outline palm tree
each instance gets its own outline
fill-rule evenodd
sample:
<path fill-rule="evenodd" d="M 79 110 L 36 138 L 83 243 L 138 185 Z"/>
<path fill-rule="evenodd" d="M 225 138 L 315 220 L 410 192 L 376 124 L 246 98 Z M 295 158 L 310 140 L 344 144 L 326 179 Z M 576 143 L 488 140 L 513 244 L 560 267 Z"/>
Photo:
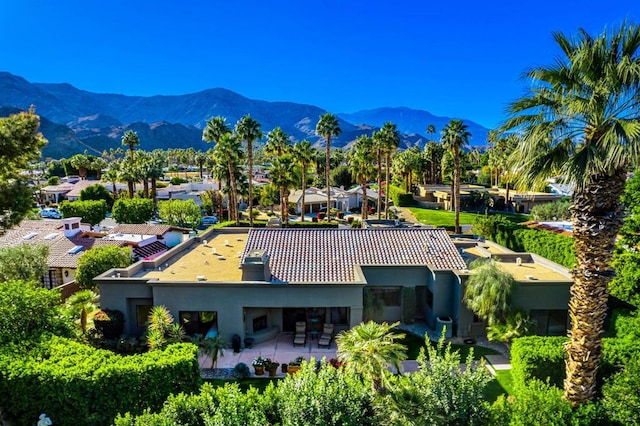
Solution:
<path fill-rule="evenodd" d="M 315 133 L 325 138 L 326 143 L 325 162 L 325 178 L 327 193 L 327 220 L 330 220 L 330 208 L 331 210 L 330 202 L 331 198 L 330 175 L 329 171 L 330 167 L 331 153 L 331 138 L 340 136 L 341 131 L 337 117 L 333 114 L 327 112 L 321 116 L 316 126 Z"/>
<path fill-rule="evenodd" d="M 119 171 L 119 180 L 126 182 L 128 186 L 129 198 L 134 198 L 135 190 L 135 183 L 140 181 L 140 173 L 134 159 L 132 157 L 124 158 L 120 164 Z"/>
<path fill-rule="evenodd" d="M 444 150 L 441 144 L 439 144 L 433 141 L 430 141 L 425 145 L 424 152 L 431 166 L 430 169 L 430 183 L 435 184 L 439 183 L 441 174 L 440 165 L 442 161 L 443 152 Z"/>
<path fill-rule="evenodd" d="M 271 131 L 267 135 L 267 141 L 264 147 L 263 152 L 267 158 L 272 159 L 279 157 L 285 154 L 288 154 L 291 149 L 289 142 L 288 135 L 279 127 L 277 127 Z"/>
<path fill-rule="evenodd" d="M 382 132 L 383 144 L 383 150 L 385 157 L 385 169 L 386 167 L 385 176 L 385 218 L 389 219 L 389 212 L 388 208 L 389 204 L 390 168 L 391 162 L 391 158 L 398 148 L 400 141 L 399 131 L 394 123 L 390 122 L 387 122 L 383 124 Z"/>
<path fill-rule="evenodd" d="M 84 154 L 76 154 L 69 159 L 70 165 L 74 168 L 78 170 L 78 173 L 81 179 L 86 179 L 87 175 L 88 168 L 90 164 L 90 160 L 88 156 Z"/>
<path fill-rule="evenodd" d="M 306 140 L 301 141 L 296 143 L 293 148 L 293 153 L 295 161 L 300 165 L 301 169 L 302 206 L 301 219 L 304 223 L 305 211 L 305 197 L 307 178 L 307 172 L 309 167 L 313 162 L 316 156 L 316 149 L 312 147 L 310 142 Z"/>
<path fill-rule="evenodd" d="M 112 162 L 108 170 L 103 174 L 102 178 L 106 181 L 110 182 L 112 185 L 112 191 L 114 199 L 117 197 L 117 188 L 116 184 L 119 178 L 118 163 Z"/>
<path fill-rule="evenodd" d="M 248 176 L 248 193 L 249 215 L 250 226 L 253 227 L 253 148 L 253 144 L 257 139 L 261 139 L 263 135 L 260 129 L 260 124 L 248 114 L 247 114 L 238 121 L 235 126 L 235 132 L 240 139 L 247 142 Z"/>
<path fill-rule="evenodd" d="M 226 118 L 221 116 L 215 116 L 206 121 L 206 125 L 203 131 L 202 139 L 210 144 L 212 142 L 217 144 L 223 134 L 232 132 L 226 122 Z M 223 214 L 222 186 L 221 179 L 218 179 L 218 193 L 220 198 L 219 201 L 219 220 L 222 220 Z M 213 154 L 216 151 L 209 151 Z"/>
<path fill-rule="evenodd" d="M 139 145 L 140 145 L 140 141 L 137 135 L 137 133 L 131 130 L 127 130 L 124 134 L 121 140 L 122 146 L 127 146 L 130 152 L 130 158 L 133 163 L 134 161 L 134 148 Z"/>
<path fill-rule="evenodd" d="M 94 314 L 98 311 L 98 305 L 97 305 L 99 298 L 97 294 L 91 290 L 81 290 L 70 296 L 65 303 L 66 310 L 72 318 L 77 318 L 79 322 L 82 334 L 85 335 L 88 329 L 88 327 Z"/>
<path fill-rule="evenodd" d="M 203 173 L 204 165 L 206 162 L 208 158 L 206 153 L 202 151 L 199 150 L 195 152 L 195 154 L 194 159 L 198 167 L 200 180 L 201 179 L 203 179 Z"/>
<path fill-rule="evenodd" d="M 500 322 L 504 322 L 511 308 L 510 301 L 510 297 L 514 283 L 514 277 L 501 269 L 494 260 L 481 260 L 480 262 L 474 261 L 471 266 L 473 272 L 470 276 L 465 284 L 464 301 L 468 308 L 474 312 L 479 317 L 487 322 L 490 326 Z"/>
<path fill-rule="evenodd" d="M 101 180 L 102 176 L 102 170 L 106 169 L 107 168 L 109 164 L 104 158 L 98 157 L 93 157 L 92 155 L 90 163 L 87 170 L 96 171 L 96 176 L 97 180 Z"/>
<path fill-rule="evenodd" d="M 455 200 L 454 204 L 455 212 L 455 232 L 456 234 L 460 233 L 460 226 L 459 222 L 460 208 L 460 150 L 469 143 L 470 134 L 467 129 L 468 128 L 460 119 L 452 119 L 441 132 L 443 143 L 446 149 L 452 150 L 454 161 L 454 171 L 455 175 L 454 182 L 454 192 Z"/>
<path fill-rule="evenodd" d="M 282 221 L 285 226 L 288 226 L 288 206 L 289 190 L 295 185 L 294 162 L 290 154 L 284 154 L 284 155 L 277 157 L 272 163 L 270 174 L 273 184 L 279 188 L 280 194 L 281 216 Z"/>
<path fill-rule="evenodd" d="M 337 352 L 338 359 L 370 381 L 374 393 L 380 393 L 387 382 L 387 377 L 390 373 L 388 367 L 393 366 L 399 373 L 401 370 L 401 362 L 406 359 L 406 347 L 396 341 L 404 339 L 405 334 L 395 333 L 391 330 L 398 326 L 399 322 L 392 324 L 384 323 L 380 324 L 370 321 L 342 332 L 336 336 Z"/>
<path fill-rule="evenodd" d="M 620 28 L 594 37 L 582 30 L 574 37 L 570 38 L 560 33 L 553 33 L 563 55 L 550 66 L 538 66 L 526 74 L 534 81 L 528 94 L 508 107 L 512 117 L 505 123 L 504 130 L 517 131 L 523 137 L 513 157 L 517 159 L 513 169 L 519 172 L 517 183 L 541 184 L 550 175 L 560 175 L 575 185 L 573 197 L 572 219 L 577 265 L 574 270 L 569 311 L 571 321 L 570 340 L 565 347 L 567 354 L 564 388 L 565 397 L 575 406 L 585 403 L 595 397 L 598 365 L 602 357 L 603 325 L 607 310 L 608 284 L 613 274 L 610 263 L 616 237 L 622 224 L 623 210 L 620 199 L 625 186 L 627 168 L 638 166 L 640 154 L 640 26 L 623 24 Z"/>
<path fill-rule="evenodd" d="M 229 203 L 229 219 L 235 221 L 237 226 L 240 226 L 238 210 L 238 190 L 236 176 L 236 172 L 242 158 L 242 152 L 240 142 L 236 136 L 230 133 L 226 133 L 221 136 L 215 148 L 216 156 L 220 162 L 226 166 L 228 175 L 228 181 L 231 189 L 228 195 Z"/>
<path fill-rule="evenodd" d="M 364 134 L 357 138 L 353 147 L 348 156 L 348 162 L 352 175 L 356 181 L 360 184 L 362 192 L 362 208 L 361 213 L 363 221 L 368 218 L 368 214 L 367 181 L 373 176 L 375 171 L 374 158 L 374 144 L 373 139 Z M 364 221 L 362 224 L 364 228 Z"/>
<path fill-rule="evenodd" d="M 377 205 L 377 219 L 380 220 L 382 212 L 382 160 L 384 149 L 384 139 L 382 131 L 377 131 L 373 133 L 372 138 L 373 147 L 374 147 L 376 155 L 377 181 L 378 190 Z M 388 189 L 388 185 L 385 191 L 385 194 Z"/>

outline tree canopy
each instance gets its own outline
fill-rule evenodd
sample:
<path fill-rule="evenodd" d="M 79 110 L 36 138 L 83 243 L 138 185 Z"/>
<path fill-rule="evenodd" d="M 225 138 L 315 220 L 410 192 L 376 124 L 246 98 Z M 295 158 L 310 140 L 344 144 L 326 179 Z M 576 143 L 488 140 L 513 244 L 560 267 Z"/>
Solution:
<path fill-rule="evenodd" d="M 129 266 L 132 262 L 129 247 L 103 246 L 90 249 L 82 254 L 78 260 L 77 272 L 75 278 L 80 287 L 84 289 L 90 289 L 95 287 L 93 278 L 113 268 L 123 268 Z"/>
<path fill-rule="evenodd" d="M 0 248 L 0 281 L 18 280 L 25 281 L 31 281 L 40 283 L 44 275 L 48 269 L 48 264 L 49 246 L 41 244 L 23 244 L 13 247 L 6 247 Z"/>

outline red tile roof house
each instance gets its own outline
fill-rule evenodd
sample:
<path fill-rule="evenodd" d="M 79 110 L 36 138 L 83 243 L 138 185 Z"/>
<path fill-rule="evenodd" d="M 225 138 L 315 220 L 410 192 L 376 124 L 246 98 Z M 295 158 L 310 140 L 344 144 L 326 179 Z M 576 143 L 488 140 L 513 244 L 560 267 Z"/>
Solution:
<path fill-rule="evenodd" d="M 42 280 L 45 287 L 49 289 L 73 283 L 79 259 L 84 252 L 94 247 L 109 245 L 122 247 L 127 246 L 131 247 L 132 256 L 136 259 L 151 259 L 165 252 L 172 247 L 182 242 L 184 233 L 190 231 L 185 229 L 162 225 L 118 225 L 111 234 L 92 232 L 89 225 L 81 223 L 81 218 L 73 217 L 58 221 L 36 220 L 25 220 L 19 225 L 7 231 L 4 235 L 0 236 L 0 247 L 10 247 L 25 244 L 43 244 L 49 246 L 49 254 L 48 261 L 49 269 Z"/>
<path fill-rule="evenodd" d="M 470 275 L 460 250 L 444 229 L 406 228 L 376 229 L 229 229 L 209 230 L 202 236 L 188 240 L 151 261 L 141 261 L 127 268 L 111 270 L 95 278 L 100 290 L 102 308 L 120 310 L 126 317 L 125 331 L 132 336 L 143 333 L 147 314 L 151 306 L 164 305 L 187 330 L 188 334 L 216 331 L 228 338 L 234 335 L 253 339 L 256 343 L 270 339 L 280 332 L 293 332 L 297 321 L 306 321 L 308 333 L 322 330 L 322 323 L 332 323 L 336 331 L 357 325 L 368 315 L 382 321 L 424 322 L 433 329 L 448 317 L 455 335 L 466 337 L 485 332 L 474 320 L 474 315 L 461 303 L 465 280 Z M 539 318 L 550 316 L 545 310 L 562 310 L 566 313 L 571 281 L 567 272 L 558 265 L 529 254 L 507 254 L 504 262 L 515 264 L 518 255 L 522 264 L 561 269 L 551 282 L 541 275 L 539 280 L 519 283 L 513 295 L 526 309 L 540 310 Z M 370 302 L 377 299 L 383 305 L 376 311 Z"/>

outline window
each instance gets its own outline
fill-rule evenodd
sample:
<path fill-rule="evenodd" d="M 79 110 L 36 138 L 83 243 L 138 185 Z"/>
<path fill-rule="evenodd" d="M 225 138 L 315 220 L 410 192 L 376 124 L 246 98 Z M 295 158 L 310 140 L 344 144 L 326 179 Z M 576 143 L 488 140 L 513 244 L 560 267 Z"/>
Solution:
<path fill-rule="evenodd" d="M 349 325 L 349 307 L 331 307 L 331 315 L 330 322 L 335 325 Z"/>
<path fill-rule="evenodd" d="M 213 311 L 179 311 L 179 320 L 187 335 L 192 336 L 196 334 L 200 334 L 205 337 L 211 330 L 217 330 L 217 312 Z"/>
<path fill-rule="evenodd" d="M 561 336 L 566 334 L 568 319 L 568 310 L 532 310 L 530 313 L 530 317 L 536 324 L 536 334 L 540 335 L 557 336 Z"/>
<path fill-rule="evenodd" d="M 152 308 L 152 305 L 136 305 L 136 316 L 137 326 L 140 327 L 145 327 L 147 323 L 150 312 Z"/>
<path fill-rule="evenodd" d="M 426 300 L 427 306 L 432 309 L 433 309 L 433 295 L 432 291 L 428 288 L 426 288 Z"/>
<path fill-rule="evenodd" d="M 401 300 L 402 300 L 400 287 L 395 287 L 385 288 L 373 287 L 370 292 L 377 297 L 381 298 L 383 301 L 385 306 L 392 306 L 397 307 L 401 306 Z"/>

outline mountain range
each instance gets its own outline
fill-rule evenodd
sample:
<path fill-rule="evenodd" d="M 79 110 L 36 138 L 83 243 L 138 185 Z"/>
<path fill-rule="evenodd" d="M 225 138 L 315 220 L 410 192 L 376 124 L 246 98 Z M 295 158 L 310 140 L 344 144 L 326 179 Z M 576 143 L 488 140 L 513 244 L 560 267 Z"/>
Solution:
<path fill-rule="evenodd" d="M 34 105 L 41 118 L 41 132 L 50 141 L 43 150 L 43 157 L 60 158 L 87 151 L 94 154 L 119 146 L 122 135 L 128 130 L 136 131 L 140 139 L 140 148 L 144 150 L 193 147 L 197 150 L 205 150 L 211 147 L 201 139 L 206 120 L 214 116 L 225 116 L 231 128 L 239 118 L 248 113 L 260 123 L 265 136 L 267 132 L 279 126 L 295 141 L 306 138 L 319 147 L 324 145 L 323 139 L 315 134 L 315 126 L 320 116 L 327 111 L 315 106 L 288 102 L 273 102 L 250 99 L 227 89 L 216 88 L 190 94 L 166 96 L 160 95 L 148 97 L 93 93 L 79 89 L 67 83 L 54 84 L 32 83 L 21 77 L 7 72 L 0 72 L 0 116 L 6 116 Z M 417 146 L 422 147 L 430 138 L 437 139 L 441 130 L 451 118 L 435 116 L 426 111 L 403 108 L 381 108 L 372 110 L 337 114 L 342 132 L 339 137 L 332 139 L 332 147 L 348 147 L 359 135 L 372 133 L 388 121 L 396 123 L 401 133 L 401 149 Z M 475 146 L 486 145 L 487 128 L 465 119 L 472 136 L 471 144 Z M 426 127 L 433 123 L 438 133 L 430 136 L 426 134 Z"/>

